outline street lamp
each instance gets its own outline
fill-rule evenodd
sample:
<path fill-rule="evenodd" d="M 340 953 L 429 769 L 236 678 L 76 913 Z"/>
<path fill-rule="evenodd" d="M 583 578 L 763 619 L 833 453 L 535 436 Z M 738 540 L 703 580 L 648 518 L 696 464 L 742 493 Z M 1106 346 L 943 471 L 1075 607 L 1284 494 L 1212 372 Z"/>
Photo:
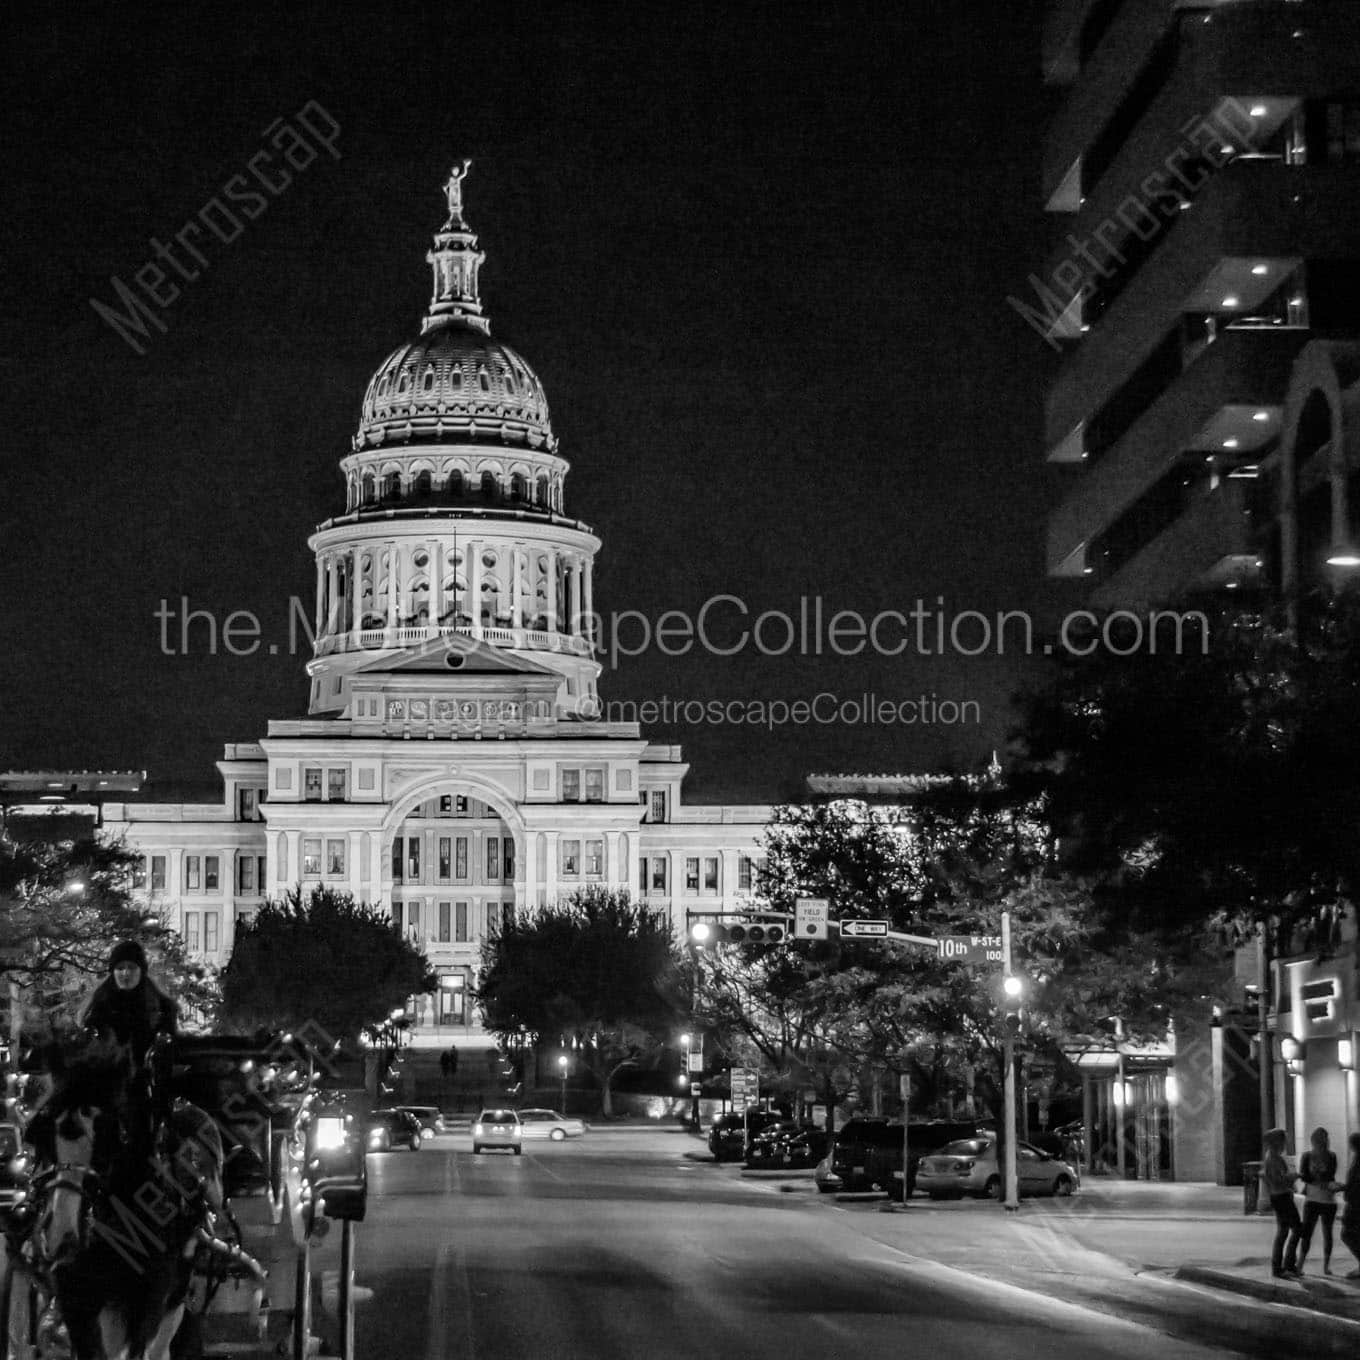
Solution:
<path fill-rule="evenodd" d="M 565 1053 L 559 1055 L 558 1062 L 560 1071 L 561 1089 L 560 1105 L 562 1114 L 566 1115 L 566 1085 L 569 1060 Z"/>

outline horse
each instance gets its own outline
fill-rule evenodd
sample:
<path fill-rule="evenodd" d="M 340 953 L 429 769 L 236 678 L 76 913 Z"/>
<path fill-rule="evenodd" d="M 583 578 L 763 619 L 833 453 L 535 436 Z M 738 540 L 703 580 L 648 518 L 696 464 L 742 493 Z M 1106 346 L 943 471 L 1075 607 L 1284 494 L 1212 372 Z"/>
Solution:
<path fill-rule="evenodd" d="M 179 1100 L 160 1112 L 146 1090 L 144 1074 L 135 1071 L 124 1050 L 100 1045 L 69 1061 L 60 1053 L 49 1054 L 52 1085 L 25 1132 L 48 1169 L 38 1177 L 45 1186 L 44 1207 L 35 1227 L 35 1256 L 48 1280 L 75 1360 L 166 1360 L 183 1317 L 196 1254 L 212 1237 L 213 1216 L 223 1210 L 221 1137 L 213 1120 L 199 1108 Z"/>

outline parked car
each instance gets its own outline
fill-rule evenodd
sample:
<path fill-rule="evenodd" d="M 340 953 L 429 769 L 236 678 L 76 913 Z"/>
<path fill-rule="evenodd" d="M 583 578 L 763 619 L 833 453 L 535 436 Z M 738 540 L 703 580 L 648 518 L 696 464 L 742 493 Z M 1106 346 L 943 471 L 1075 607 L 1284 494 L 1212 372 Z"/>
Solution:
<path fill-rule="evenodd" d="M 850 1119 L 836 1133 L 830 1153 L 830 1170 L 838 1180 L 838 1187 L 847 1191 L 857 1191 L 873 1188 L 868 1172 L 868 1149 L 881 1146 L 895 1138 L 900 1154 L 902 1133 L 900 1123 L 890 1124 L 886 1118 L 856 1116 Z"/>
<path fill-rule="evenodd" d="M 413 1116 L 420 1126 L 423 1139 L 428 1139 L 448 1131 L 441 1111 L 436 1107 L 408 1105 L 391 1107 L 406 1112 Z"/>
<path fill-rule="evenodd" d="M 362 1119 L 365 1152 L 384 1152 L 407 1146 L 411 1151 L 419 1151 L 423 1140 L 420 1124 L 414 1116 L 401 1109 L 392 1108 L 373 1111 Z"/>
<path fill-rule="evenodd" d="M 765 1111 L 750 1110 L 744 1114 L 740 1112 L 732 1112 L 718 1116 L 710 1127 L 708 1139 L 709 1150 L 717 1161 L 738 1160 L 744 1156 L 747 1132 L 754 1136 L 778 1120 L 781 1116 Z"/>
<path fill-rule="evenodd" d="M 517 1155 L 522 1155 L 523 1126 L 518 1111 L 507 1108 L 492 1108 L 481 1111 L 473 1125 L 473 1153 L 480 1154 L 485 1148 L 507 1148 Z"/>
<path fill-rule="evenodd" d="M 745 1158 L 746 1166 L 754 1168 L 804 1168 L 814 1166 L 826 1153 L 829 1141 L 825 1129 L 809 1124 L 792 1121 L 778 1121 L 751 1139 Z"/>
<path fill-rule="evenodd" d="M 1002 1178 L 998 1158 L 998 1144 L 995 1136 L 957 1140 L 922 1160 L 916 1176 L 916 1184 L 933 1198 L 961 1197 L 966 1194 L 999 1198 L 1002 1192 Z M 1017 1141 L 1016 1152 L 1018 1185 L 1020 1195 L 1071 1195 L 1079 1182 L 1075 1166 L 1026 1143 Z"/>
<path fill-rule="evenodd" d="M 562 1141 L 570 1137 L 583 1136 L 589 1126 L 581 1119 L 565 1117 L 552 1109 L 520 1109 L 519 1114 L 522 1127 L 521 1132 L 522 1139 L 548 1139 L 554 1141 Z"/>
<path fill-rule="evenodd" d="M 936 1121 L 911 1122 L 908 1132 L 907 1194 L 914 1193 L 919 1166 L 923 1157 L 955 1140 L 976 1136 L 977 1130 L 971 1121 Z M 866 1175 L 872 1186 L 886 1190 L 895 1198 L 901 1196 L 903 1180 L 903 1146 L 902 1123 L 895 1121 L 888 1125 L 890 1136 L 868 1148 L 865 1157 Z"/>

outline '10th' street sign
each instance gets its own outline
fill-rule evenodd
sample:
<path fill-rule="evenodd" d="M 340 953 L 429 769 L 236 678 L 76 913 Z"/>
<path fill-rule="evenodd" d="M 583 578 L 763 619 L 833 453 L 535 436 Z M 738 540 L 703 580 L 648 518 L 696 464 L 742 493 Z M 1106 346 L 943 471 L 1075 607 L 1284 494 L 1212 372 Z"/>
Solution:
<path fill-rule="evenodd" d="M 1003 963 L 1002 937 L 998 935 L 947 935 L 938 938 L 939 957 L 945 961 L 978 963 Z"/>

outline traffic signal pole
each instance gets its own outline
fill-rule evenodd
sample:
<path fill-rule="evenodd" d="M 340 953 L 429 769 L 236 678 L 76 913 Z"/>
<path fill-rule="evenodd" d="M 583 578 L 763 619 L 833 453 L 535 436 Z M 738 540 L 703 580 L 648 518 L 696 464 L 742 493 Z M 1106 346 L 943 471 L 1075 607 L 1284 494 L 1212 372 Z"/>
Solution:
<path fill-rule="evenodd" d="M 1003 1023 L 1004 1113 L 1004 1206 L 1007 1211 L 1015 1211 L 1019 1209 L 1017 1172 L 1016 1136 L 1015 1043 L 1010 1024 Z M 1012 975 L 1010 912 L 1002 911 L 1001 918 L 1003 965 L 1003 988 Z"/>

